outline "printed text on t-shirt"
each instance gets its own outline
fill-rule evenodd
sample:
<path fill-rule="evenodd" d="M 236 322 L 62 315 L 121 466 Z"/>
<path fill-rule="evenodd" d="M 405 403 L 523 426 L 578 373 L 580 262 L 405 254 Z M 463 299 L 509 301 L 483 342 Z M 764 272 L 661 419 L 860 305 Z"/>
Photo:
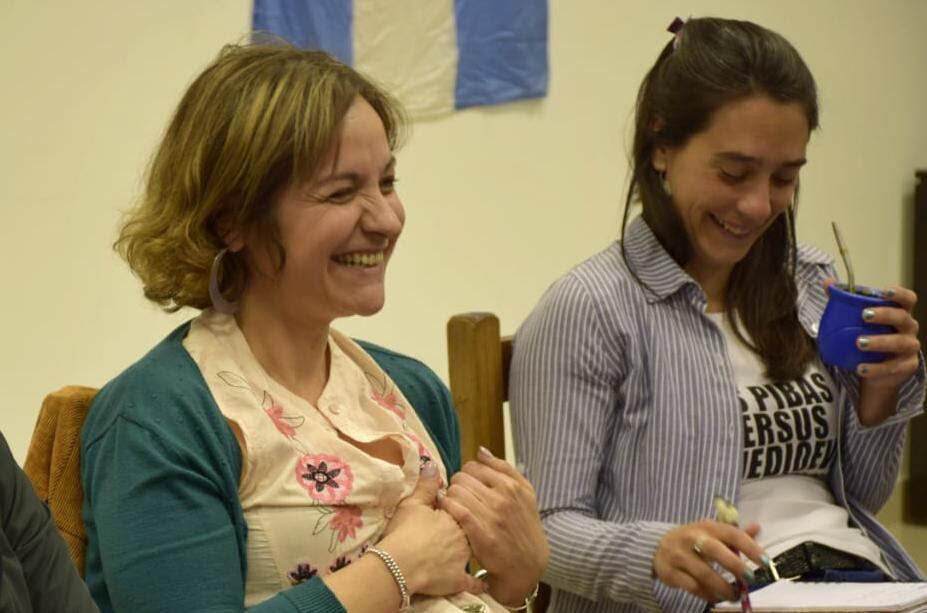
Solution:
<path fill-rule="evenodd" d="M 791 474 L 821 475 L 828 472 L 836 447 L 835 424 L 833 409 L 833 393 L 824 374 L 812 371 L 797 380 L 739 387 L 738 392 L 742 412 L 744 445 L 743 479 L 748 480 Z"/>

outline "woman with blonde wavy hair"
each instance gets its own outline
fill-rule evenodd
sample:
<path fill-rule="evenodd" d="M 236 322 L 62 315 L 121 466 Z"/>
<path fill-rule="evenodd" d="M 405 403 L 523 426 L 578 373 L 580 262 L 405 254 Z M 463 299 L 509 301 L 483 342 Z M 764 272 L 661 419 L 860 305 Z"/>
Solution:
<path fill-rule="evenodd" d="M 395 188 L 396 151 L 402 122 L 398 107 L 383 91 L 327 54 L 281 46 L 229 46 L 187 89 L 152 162 L 143 199 L 127 218 L 116 245 L 143 284 L 145 296 L 170 312 L 187 306 L 202 310 L 103 388 L 95 400 L 82 433 L 84 512 L 88 535 L 87 582 L 102 611 L 399 611 L 498 611 L 524 609 L 546 565 L 547 550 L 531 485 L 505 462 L 486 453 L 461 469 L 457 424 L 446 387 L 422 363 L 368 343 L 355 342 L 329 326 L 338 317 L 375 314 L 384 304 L 384 272 L 403 227 L 404 211 Z M 464 570 L 472 554 L 487 572 L 478 579 Z"/>

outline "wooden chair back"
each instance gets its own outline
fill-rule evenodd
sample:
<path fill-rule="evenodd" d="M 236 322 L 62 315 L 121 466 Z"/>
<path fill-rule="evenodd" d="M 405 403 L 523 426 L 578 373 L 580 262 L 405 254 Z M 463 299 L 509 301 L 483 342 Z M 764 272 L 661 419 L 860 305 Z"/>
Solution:
<path fill-rule="evenodd" d="M 447 323 L 448 359 L 450 390 L 457 410 L 461 432 L 462 461 L 475 460 L 480 445 L 485 446 L 497 457 L 505 457 L 504 404 L 508 399 L 508 378 L 513 346 L 512 336 L 501 336 L 498 316 L 487 312 L 471 312 L 453 315 Z M 532 609 L 533 613 L 544 613 L 549 605 L 550 587 L 542 583 Z"/>
<path fill-rule="evenodd" d="M 450 389 L 459 417 L 461 432 L 462 458 L 464 462 L 475 459 L 479 446 L 486 446 L 496 457 L 505 457 L 505 447 L 503 407 L 508 398 L 508 373 L 512 347 L 512 336 L 501 337 L 499 319 L 493 313 L 474 312 L 453 315 L 447 323 L 447 333 Z"/>

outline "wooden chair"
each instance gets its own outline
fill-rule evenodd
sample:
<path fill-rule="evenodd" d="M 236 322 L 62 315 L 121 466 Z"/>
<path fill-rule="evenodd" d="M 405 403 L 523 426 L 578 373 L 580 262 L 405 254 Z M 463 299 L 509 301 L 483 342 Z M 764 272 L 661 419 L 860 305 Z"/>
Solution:
<path fill-rule="evenodd" d="M 508 372 L 512 348 L 512 336 L 501 337 L 498 317 L 490 313 L 465 313 L 452 316 L 447 325 L 447 333 L 450 389 L 457 409 L 461 431 L 462 458 L 464 462 L 475 459 L 480 446 L 486 446 L 496 457 L 505 457 L 503 406 L 508 397 Z"/>
<path fill-rule="evenodd" d="M 499 319 L 493 313 L 471 312 L 452 316 L 447 324 L 448 359 L 450 388 L 460 421 L 462 456 L 464 462 L 475 459 L 480 445 L 485 446 L 497 457 L 505 457 L 505 445 L 503 407 L 508 398 L 508 377 L 513 345 L 512 336 L 501 336 Z M 550 597 L 550 587 L 542 583 L 533 607 L 534 613 L 545 613 Z"/>
<path fill-rule="evenodd" d="M 84 559 L 86 547 L 86 535 L 82 518 L 83 493 L 80 476 L 80 432 L 91 403 L 98 390 L 94 388 L 78 386 L 69 386 L 47 395 L 42 404 L 23 468 L 32 483 L 38 497 L 47 503 L 54 521 L 68 548 L 71 558 L 82 577 L 84 573 Z"/>

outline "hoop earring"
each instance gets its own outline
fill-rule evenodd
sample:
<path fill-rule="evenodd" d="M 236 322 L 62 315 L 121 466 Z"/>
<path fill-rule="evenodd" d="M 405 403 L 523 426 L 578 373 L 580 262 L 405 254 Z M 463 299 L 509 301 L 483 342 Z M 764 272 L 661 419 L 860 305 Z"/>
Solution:
<path fill-rule="evenodd" d="M 209 282 L 208 289 L 211 302 L 214 310 L 220 313 L 232 315 L 237 311 L 239 304 L 237 301 L 228 301 L 222 294 L 219 282 L 219 277 L 223 258 L 228 252 L 228 248 L 222 248 L 216 255 L 213 260 L 210 270 Z"/>

